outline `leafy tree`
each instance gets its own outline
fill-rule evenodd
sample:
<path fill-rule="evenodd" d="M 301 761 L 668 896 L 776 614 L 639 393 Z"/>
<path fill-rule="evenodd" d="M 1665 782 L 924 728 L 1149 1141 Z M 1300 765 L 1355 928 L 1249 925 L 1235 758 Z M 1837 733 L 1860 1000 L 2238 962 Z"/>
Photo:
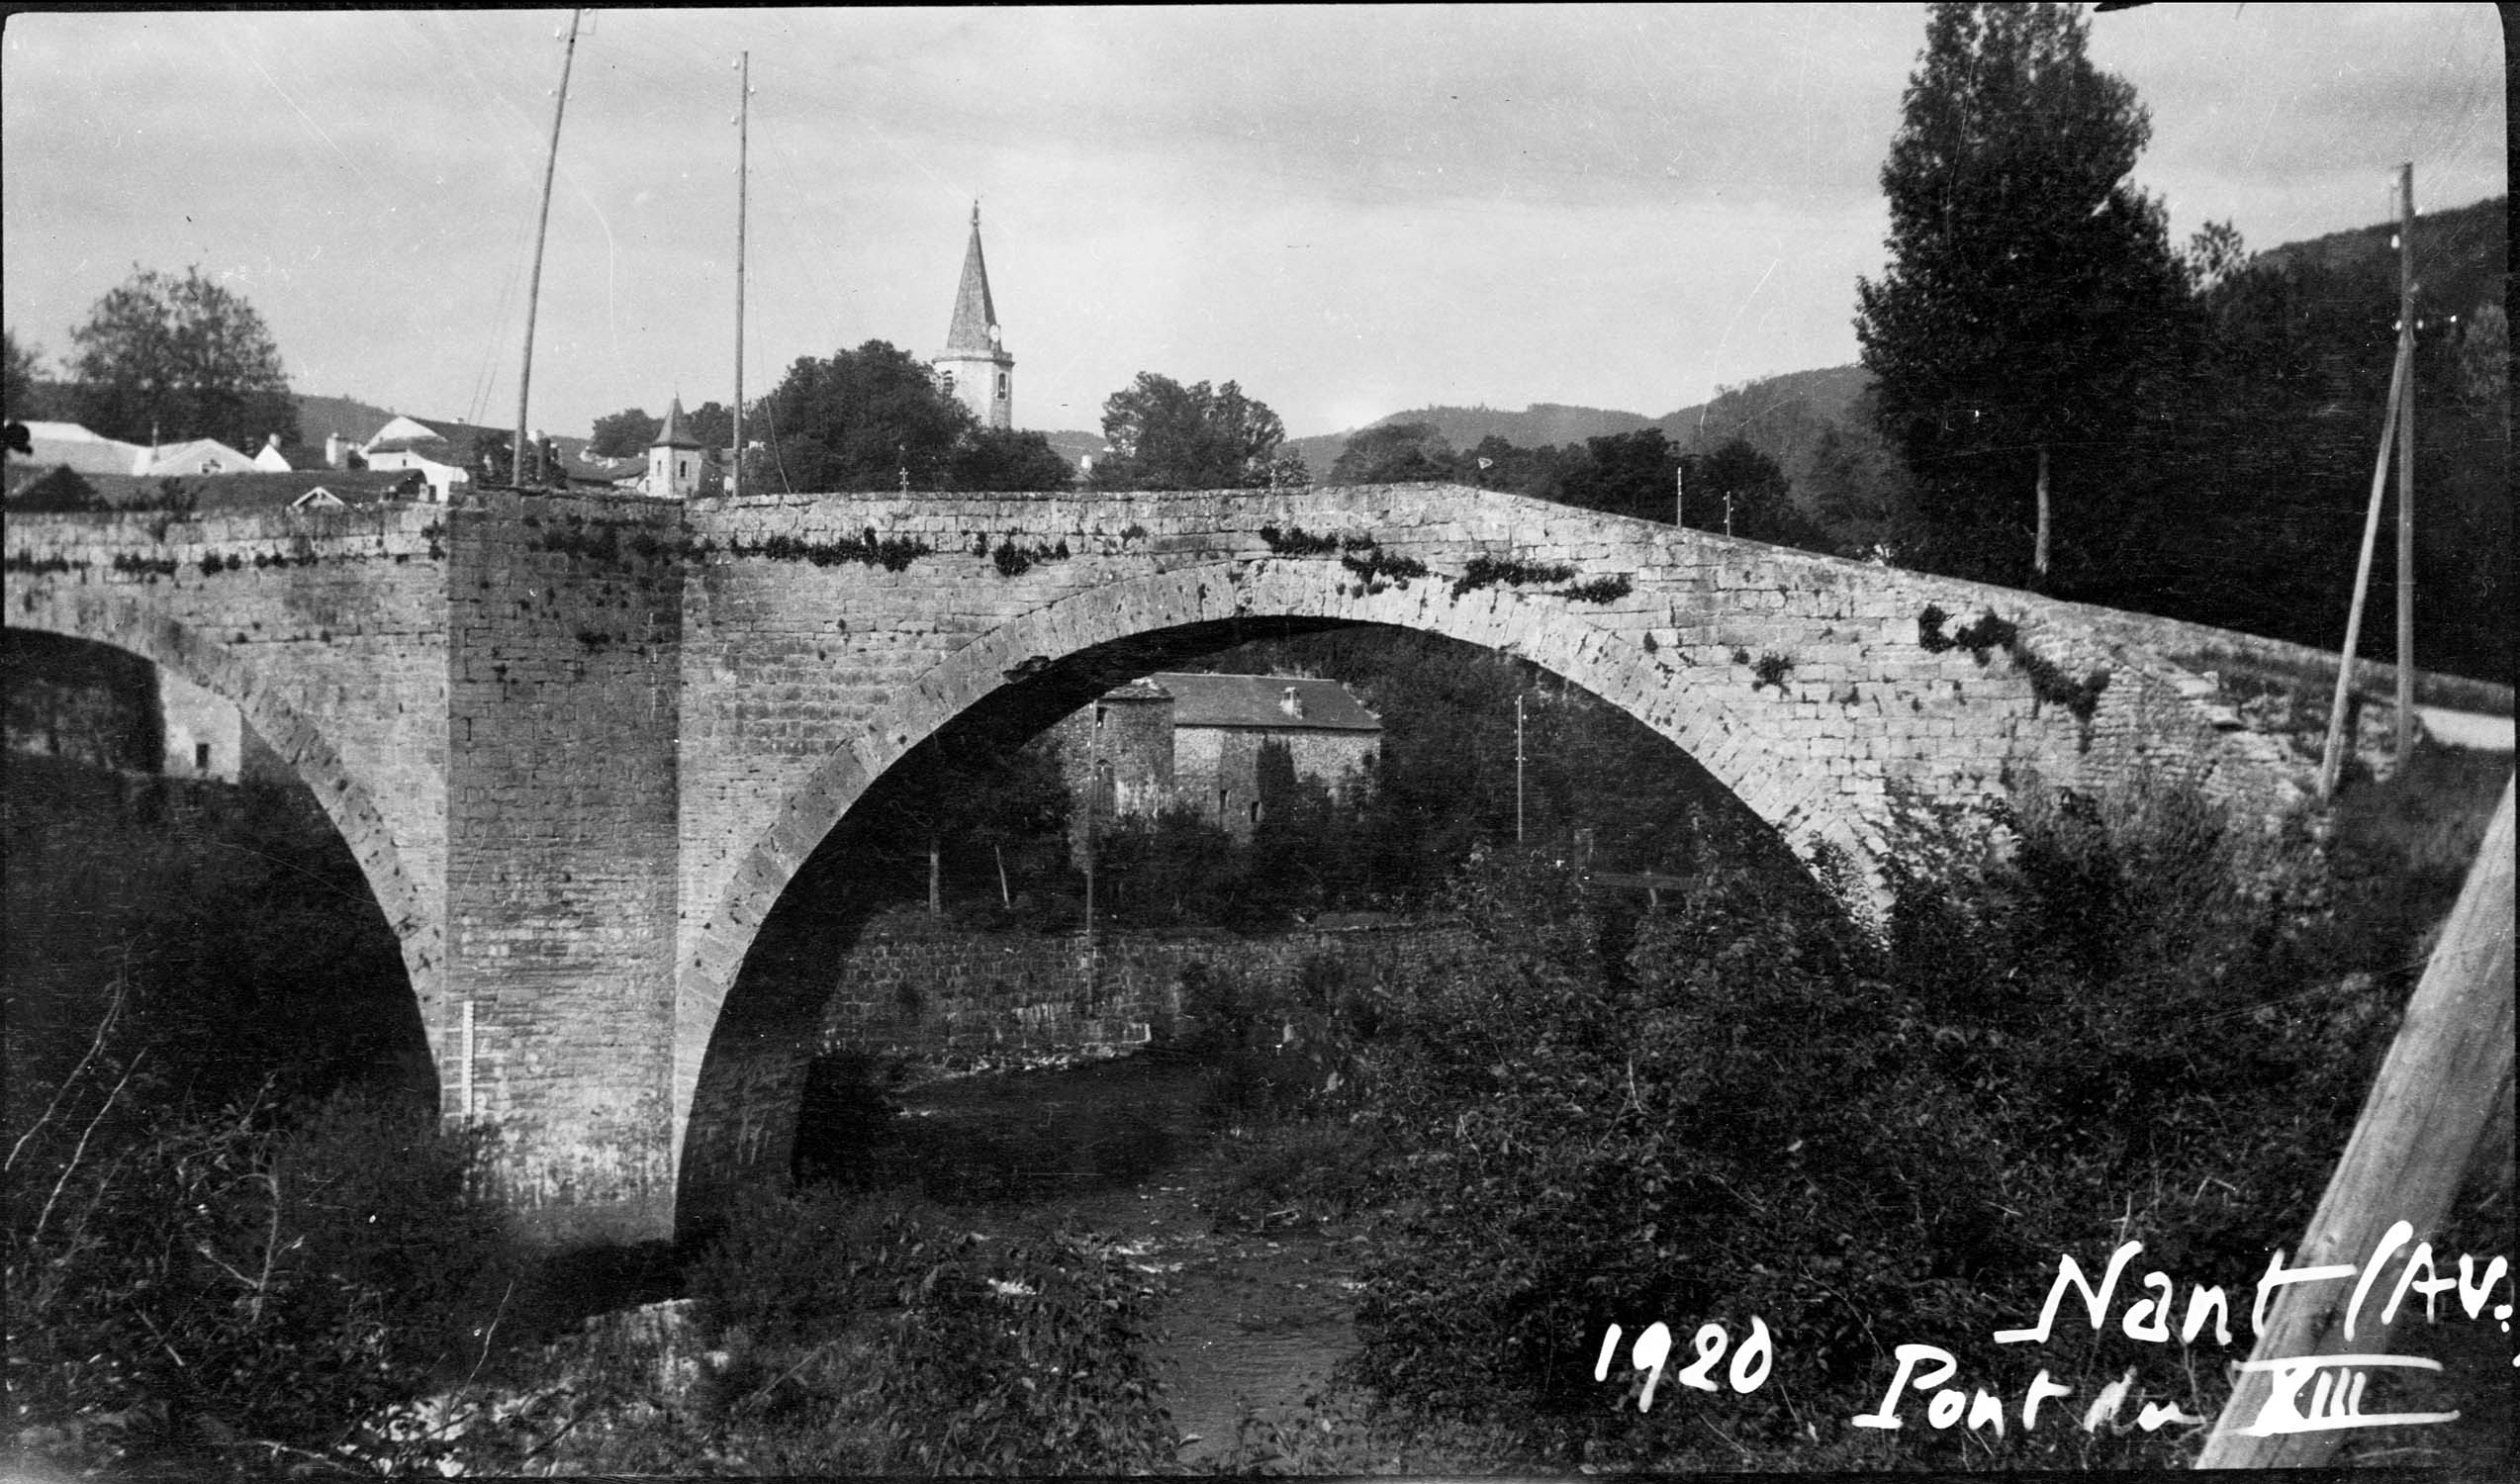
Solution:
<path fill-rule="evenodd" d="M 1895 555 L 1893 536 L 1905 500 L 1905 475 L 1875 437 L 1855 434 L 1833 422 L 1820 432 L 1809 460 L 1805 489 L 1827 549 L 1849 556 Z"/>
<path fill-rule="evenodd" d="M 69 363 L 80 420 L 98 432 L 134 441 L 216 437 L 246 447 L 258 446 L 266 433 L 277 433 L 285 444 L 299 438 L 297 412 L 276 344 L 257 311 L 195 267 L 180 279 L 143 269 L 97 301 L 86 324 L 71 332 L 74 351 Z"/>
<path fill-rule="evenodd" d="M 593 456 L 610 458 L 626 457 L 642 453 L 651 446 L 662 425 L 662 418 L 648 415 L 642 408 L 633 408 L 597 418 L 586 451 Z"/>
<path fill-rule="evenodd" d="M 1513 444 L 1500 435 L 1488 434 L 1460 460 L 1459 477 L 1485 488 L 1503 490 L 1554 501 L 1565 499 L 1562 489 L 1573 470 L 1580 467 L 1585 455 L 1582 449 L 1561 450 L 1553 445 L 1530 449 Z"/>
<path fill-rule="evenodd" d="M 2095 68 L 2086 54 L 2087 24 L 2066 6 L 1946 3 L 1935 6 L 1882 178 L 1892 220 L 1887 272 L 1858 284 L 1861 358 L 1877 381 L 1879 425 L 1913 473 L 1919 527 L 1910 535 L 1917 561 L 1941 570 L 2012 582 L 2032 574 L 2036 488 L 2043 460 L 2058 508 L 2059 565 L 2097 525 L 2130 526 L 2122 492 L 2144 483 L 2132 470 L 2188 342 L 2187 274 L 2168 242 L 2164 208 L 2126 179 L 2149 137 L 2149 120 L 2128 82 Z"/>
<path fill-rule="evenodd" d="M 1674 506 L 1675 476 L 1681 465 L 1679 453 L 1660 428 L 1650 426 L 1630 432 L 1590 438 L 1586 442 L 1583 461 L 1564 475 L 1557 497 L 1569 504 L 1610 513 L 1667 521 Z"/>
<path fill-rule="evenodd" d="M 1354 433 L 1333 465 L 1328 479 L 1335 485 L 1449 480 L 1455 477 L 1455 457 L 1448 441 L 1434 424 L 1427 422 L 1383 423 Z"/>
<path fill-rule="evenodd" d="M 1693 527 L 1727 531 L 1737 537 L 1823 550 L 1831 548 L 1827 536 L 1802 512 L 1782 468 L 1743 436 L 1735 435 L 1707 454 L 1688 458 L 1687 523 Z"/>
<path fill-rule="evenodd" d="M 5 344 L 4 358 L 0 358 L 0 410 L 13 419 L 31 417 L 40 362 L 40 354 L 32 348 L 21 347 L 12 330 L 0 330 L 0 342 Z"/>
<path fill-rule="evenodd" d="M 731 446 L 733 439 L 733 412 L 724 404 L 712 400 L 686 412 L 685 428 L 706 448 L 719 449 Z"/>
<path fill-rule="evenodd" d="M 634 408 L 597 418 L 586 451 L 594 457 L 615 458 L 644 455 L 662 430 L 663 417 L 647 414 L 643 408 Z M 685 412 L 683 429 L 708 449 L 722 449 L 732 444 L 732 412 L 723 404 L 713 401 Z"/>
<path fill-rule="evenodd" d="M 1037 431 L 973 427 L 955 450 L 950 464 L 952 489 L 967 491 L 1038 492 L 1066 490 L 1075 482 L 1075 469 L 1049 443 L 1046 435 Z"/>
<path fill-rule="evenodd" d="M 956 454 L 973 425 L 969 412 L 939 388 L 926 365 L 886 341 L 871 340 L 825 359 L 800 357 L 747 420 L 748 437 L 757 427 L 770 452 L 754 465 L 756 487 L 796 492 L 878 491 L 899 488 L 905 479 L 911 488 L 933 490 L 950 486 Z"/>
<path fill-rule="evenodd" d="M 1213 389 L 1204 381 L 1186 386 L 1155 373 L 1142 371 L 1131 386 L 1113 394 L 1104 405 L 1103 431 L 1112 453 L 1096 463 L 1092 483 L 1103 489 L 1194 490 L 1266 487 L 1284 434 L 1282 420 L 1263 404 L 1247 397 L 1234 381 Z"/>
<path fill-rule="evenodd" d="M 1070 801 L 1055 748 L 1009 747 L 996 737 L 961 731 L 944 733 L 919 747 L 888 774 L 863 803 L 864 857 L 876 864 L 874 873 L 903 885 L 915 881 L 931 911 L 942 911 L 949 897 L 997 899 L 1007 890 L 1009 856 L 1017 868 L 1037 867 L 1067 833 Z"/>

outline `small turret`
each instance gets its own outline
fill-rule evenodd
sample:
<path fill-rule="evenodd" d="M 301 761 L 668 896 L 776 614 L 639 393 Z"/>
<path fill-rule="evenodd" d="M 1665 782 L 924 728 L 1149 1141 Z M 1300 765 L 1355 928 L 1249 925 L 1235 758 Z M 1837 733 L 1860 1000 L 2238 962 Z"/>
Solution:
<path fill-rule="evenodd" d="M 697 493 L 700 487 L 703 443 L 690 432 L 678 394 L 671 402 L 662 426 L 650 446 L 645 491 L 652 495 L 688 498 Z"/>

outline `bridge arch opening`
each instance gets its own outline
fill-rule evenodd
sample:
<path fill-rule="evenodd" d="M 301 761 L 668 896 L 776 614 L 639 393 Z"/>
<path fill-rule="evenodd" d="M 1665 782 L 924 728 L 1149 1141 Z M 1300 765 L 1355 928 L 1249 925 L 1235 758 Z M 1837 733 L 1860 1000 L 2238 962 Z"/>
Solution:
<path fill-rule="evenodd" d="M 1527 677 L 1527 682 L 1595 712 L 1600 724 L 1640 738 L 1675 789 L 1700 801 L 1708 817 L 1677 858 L 1641 861 L 1633 852 L 1599 863 L 1611 888 L 1636 897 L 1621 925 L 1630 930 L 1650 893 L 1675 888 L 1672 879 L 1652 869 L 1707 849 L 1745 859 L 1807 890 L 1815 884 L 1791 841 L 1660 726 L 1535 658 L 1415 624 L 1314 613 L 1236 614 L 1138 631 L 1059 656 L 1009 655 L 978 699 L 902 749 L 873 779 L 862 782 L 853 756 L 836 757 L 821 781 L 846 790 L 831 821 L 765 907 L 710 1032 L 680 1138 L 679 1225 L 687 1238 L 710 1229 L 738 1186 L 786 1177 L 815 1052 L 821 1048 L 840 969 L 877 913 L 918 894 L 918 863 L 877 838 L 876 820 L 901 812 L 901 793 L 934 784 L 942 757 L 1014 749 L 1130 681 L 1161 671 L 1201 668 L 1220 653 L 1265 640 L 1302 655 L 1295 663 L 1338 679 L 1342 665 L 1320 659 L 1341 644 L 1415 646 L 1420 654 L 1454 652 Z M 1564 857 L 1588 845 L 1560 830 L 1549 840 Z M 1533 840 L 1548 837 L 1553 820 L 1535 807 Z M 1496 843 L 1512 844 L 1510 818 L 1487 832 Z M 1511 753 L 1495 760 L 1511 776 Z"/>
<path fill-rule="evenodd" d="M 218 667 L 168 665 L 186 651 L 178 635 L 154 657 L 140 647 L 13 623 L 0 632 L 8 749 L 10 1063 L 12 1088 L 44 1088 L 65 1071 L 119 994 L 125 1033 L 156 1042 L 159 1061 L 191 1059 L 186 1083 L 197 1097 L 250 1096 L 267 1080 L 281 1093 L 315 1095 L 359 1084 L 437 1110 L 437 1075 L 402 937 L 394 930 L 371 871 L 320 782 L 275 753 Z"/>

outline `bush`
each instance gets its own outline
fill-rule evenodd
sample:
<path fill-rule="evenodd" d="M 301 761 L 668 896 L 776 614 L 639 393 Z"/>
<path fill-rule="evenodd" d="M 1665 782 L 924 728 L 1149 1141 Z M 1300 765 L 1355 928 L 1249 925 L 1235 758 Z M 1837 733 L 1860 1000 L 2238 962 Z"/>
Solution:
<path fill-rule="evenodd" d="M 903 1252 L 916 1246 L 936 1219 L 930 1208 L 910 1199 L 857 1197 L 832 1184 L 817 1184 L 790 1196 L 752 1195 L 732 1213 L 723 1231 L 687 1270 L 688 1289 L 703 1332 L 719 1339 L 740 1331 L 755 1344 L 771 1346 L 798 1344 L 820 1337 L 865 1311 L 887 1305 L 905 1270 Z"/>
<path fill-rule="evenodd" d="M 1089 1238 L 1071 1233 L 1021 1238 L 992 1252 L 969 1234 L 930 1231 L 900 1251 L 908 1267 L 895 1292 L 903 1311 L 889 1329 L 880 1363 L 879 1404 L 889 1428 L 895 1466 L 925 1472 L 1144 1472 L 1171 1461 L 1180 1443 L 1142 1348 L 1159 1294 L 1117 1254 Z"/>
<path fill-rule="evenodd" d="M 1753 1458 L 1809 1460 L 1815 1442 L 1856 1466 L 1923 1446 L 1956 1453 L 1964 1433 L 1820 1437 L 1806 1421 L 1871 1411 L 1894 1368 L 1893 1343 L 1929 1342 L 1961 1353 L 1971 1383 L 2016 1397 L 2041 1365 L 2085 1399 L 2133 1366 L 2150 1394 L 2209 1417 L 2221 1398 L 2217 1365 L 2079 1324 L 2039 1353 L 1985 1347 L 1984 1335 L 2037 1313 L 2062 1252 L 2093 1265 L 2128 1238 L 2146 1243 L 2143 1266 L 2239 1287 L 2297 1235 L 2352 1123 L 2421 953 L 2414 937 L 2457 887 L 2409 882 L 2406 857 L 2444 854 L 2438 808 L 2371 804 L 2390 825 L 2347 816 L 2331 869 L 2304 840 L 2242 837 L 2196 793 L 2166 786 L 2089 797 L 2025 783 L 2006 813 L 2018 846 L 2007 859 L 1946 850 L 1937 869 L 1900 874 L 1884 946 L 1747 877 L 1712 873 L 1640 925 L 1623 965 L 1603 957 L 1592 904 L 1573 876 L 1516 856 L 1478 859 L 1453 883 L 1452 908 L 1483 940 L 1398 997 L 1369 1050 L 1402 1200 L 1366 1277 L 1349 1377 L 1420 1418 L 1494 1420 L 1542 1455 L 1628 1467 L 1738 1465 L 1745 1453 L 1699 1454 L 1702 1419 Z M 1699 1396 L 1639 1416 L 1633 1392 L 1591 1380 L 1606 1326 L 1723 1324 L 1737 1346 L 1755 1315 L 1777 1339 L 1770 1378 L 1746 1395 Z M 2005 1439 L 1968 1434 L 1971 1455 L 2023 1466 L 2179 1462 L 2189 1441 L 2172 1432 L 2110 1436 L 2054 1424 Z"/>
<path fill-rule="evenodd" d="M 132 1082 L 108 1056 L 91 1063 L 12 1159 L 11 1181 L 47 1197 L 11 1205 L 8 1271 L 14 1421 L 22 1444 L 70 1466 L 144 1468 L 183 1458 L 188 1469 L 272 1467 L 278 1460 L 362 1453 L 361 1420 L 486 1345 L 512 1273 L 500 1211 L 482 1195 L 482 1142 L 439 1132 L 396 1098 L 346 1092 L 285 1121 L 266 1103 L 184 1117 L 132 1110 L 123 1100 Z"/>

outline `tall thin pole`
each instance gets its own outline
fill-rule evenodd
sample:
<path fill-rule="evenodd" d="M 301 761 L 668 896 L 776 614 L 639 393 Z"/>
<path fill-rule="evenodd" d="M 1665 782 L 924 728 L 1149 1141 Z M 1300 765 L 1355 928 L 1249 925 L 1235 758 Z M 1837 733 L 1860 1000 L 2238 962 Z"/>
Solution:
<path fill-rule="evenodd" d="M 529 286 L 516 420 L 512 453 L 512 485 L 523 486 L 528 426 L 528 400 L 533 342 L 548 214 L 556 168 L 557 149 L 582 10 L 572 10 L 548 151 Z"/>
<path fill-rule="evenodd" d="M 2401 165 L 2399 254 L 2401 275 L 2400 351 L 2409 368 L 2401 389 L 2402 404 L 2399 410 L 2398 470 L 2397 580 L 2395 598 L 2397 644 L 2395 758 L 2401 766 L 2409 759 L 2413 745 L 2414 603 L 2414 513 L 2415 389 L 2411 366 L 2414 347 L 2416 301 L 2413 248 L 2412 164 Z"/>
<path fill-rule="evenodd" d="M 2387 472 L 2392 440 L 2396 434 L 2401 397 L 2409 367 L 2408 347 L 2402 339 L 2394 363 L 2383 429 L 2373 480 L 2332 708 L 2317 785 L 2318 796 L 2323 800 L 2333 795 L 2341 767 L 2348 702 Z"/>
<path fill-rule="evenodd" d="M 734 377 L 732 494 L 740 498 L 744 492 L 744 397 L 743 393 L 746 243 L 745 239 L 748 174 L 749 53 L 746 49 L 739 59 L 742 98 L 739 110 L 739 181 L 736 255 L 735 372 Z"/>

